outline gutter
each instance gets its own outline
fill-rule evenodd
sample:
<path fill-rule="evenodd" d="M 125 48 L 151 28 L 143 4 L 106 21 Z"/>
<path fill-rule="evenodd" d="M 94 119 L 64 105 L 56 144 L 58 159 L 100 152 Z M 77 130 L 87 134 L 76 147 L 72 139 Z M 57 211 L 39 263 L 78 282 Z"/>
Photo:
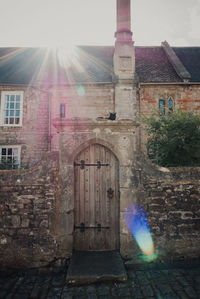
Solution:
<path fill-rule="evenodd" d="M 187 86 L 194 85 L 200 85 L 200 82 L 190 82 L 186 81 L 188 82 L 184 81 L 186 82 L 150 82 L 138 83 L 142 86 L 159 85 L 189 85 Z"/>

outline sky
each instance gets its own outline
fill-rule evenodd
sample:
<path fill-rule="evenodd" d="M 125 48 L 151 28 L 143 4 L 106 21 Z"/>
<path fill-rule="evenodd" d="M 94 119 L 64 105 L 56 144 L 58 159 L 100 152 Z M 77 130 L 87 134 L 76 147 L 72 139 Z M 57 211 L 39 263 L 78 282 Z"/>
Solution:
<path fill-rule="evenodd" d="M 81 45 L 114 45 L 114 33 L 116 29 L 116 0 L 0 0 L 0 47 L 14 46 L 41 47 L 49 47 Z M 171 46 L 200 46 L 200 0 L 131 0 L 132 27 L 134 44 L 138 46 L 160 45 L 162 41 L 167 40 Z"/>

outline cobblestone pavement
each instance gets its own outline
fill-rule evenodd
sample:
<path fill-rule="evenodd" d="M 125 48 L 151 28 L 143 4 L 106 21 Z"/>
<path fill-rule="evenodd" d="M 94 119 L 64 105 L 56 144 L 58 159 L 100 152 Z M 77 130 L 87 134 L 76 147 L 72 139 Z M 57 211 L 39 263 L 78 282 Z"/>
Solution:
<path fill-rule="evenodd" d="M 6 299 L 45 298 L 53 299 L 60 298 L 74 298 L 81 299 L 86 298 L 90 299 L 119 298 L 157 298 L 162 299 L 183 298 L 200 298 L 200 266 L 186 267 L 171 267 L 162 269 L 158 268 L 138 270 L 128 270 L 128 280 L 125 282 L 113 282 L 99 283 L 82 286 L 71 287 L 65 284 L 66 270 L 46 272 L 40 270 L 14 271 L 0 271 L 0 298 Z"/>

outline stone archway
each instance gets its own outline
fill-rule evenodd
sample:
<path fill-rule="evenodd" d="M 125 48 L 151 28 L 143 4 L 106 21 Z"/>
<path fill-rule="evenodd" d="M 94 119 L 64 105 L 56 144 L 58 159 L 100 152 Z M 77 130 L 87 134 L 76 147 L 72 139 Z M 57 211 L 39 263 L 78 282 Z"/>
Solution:
<path fill-rule="evenodd" d="M 119 249 L 119 165 L 118 160 L 114 154 L 109 149 L 102 145 L 96 143 L 90 145 L 79 153 L 75 159 L 74 164 L 74 176 L 75 180 L 74 205 L 75 210 L 74 227 L 74 250 L 115 250 Z"/>

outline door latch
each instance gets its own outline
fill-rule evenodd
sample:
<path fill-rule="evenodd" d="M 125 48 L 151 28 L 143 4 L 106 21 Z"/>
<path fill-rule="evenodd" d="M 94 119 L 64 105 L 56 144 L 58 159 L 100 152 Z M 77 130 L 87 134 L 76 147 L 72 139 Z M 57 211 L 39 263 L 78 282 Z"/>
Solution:
<path fill-rule="evenodd" d="M 109 199 L 113 198 L 114 192 L 114 191 L 111 187 L 107 190 L 107 194 Z"/>

